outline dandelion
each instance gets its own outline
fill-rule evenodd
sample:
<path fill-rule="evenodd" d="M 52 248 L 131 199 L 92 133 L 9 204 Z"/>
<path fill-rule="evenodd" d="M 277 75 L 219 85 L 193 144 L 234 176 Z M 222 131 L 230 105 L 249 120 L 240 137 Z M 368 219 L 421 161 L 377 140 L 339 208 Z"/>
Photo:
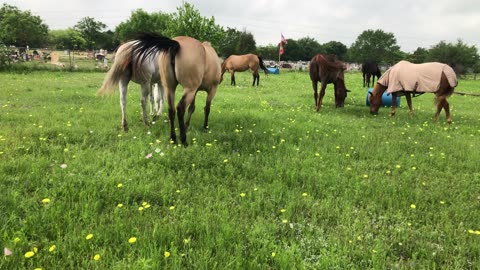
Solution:
<path fill-rule="evenodd" d="M 228 159 L 224 159 L 223 163 L 224 161 L 224 163 L 228 163 Z"/>
<path fill-rule="evenodd" d="M 415 204 L 411 204 L 410 206 L 412 209 L 416 209 L 416 205 Z"/>
<path fill-rule="evenodd" d="M 142 206 L 145 206 L 149 203 L 146 202 L 142 202 Z"/>
<path fill-rule="evenodd" d="M 389 170 L 386 171 L 387 174 L 391 174 L 391 171 Z"/>
<path fill-rule="evenodd" d="M 363 177 L 364 179 L 365 177 L 365 179 L 369 177 L 368 174 L 364 174 Z"/>
<path fill-rule="evenodd" d="M 308 196 L 308 194 L 306 193 L 302 193 L 303 198 L 304 197 Z"/>
<path fill-rule="evenodd" d="M 315 156 L 319 157 L 320 155 L 321 154 L 317 152 L 316 154 L 315 152 Z"/>
<path fill-rule="evenodd" d="M 48 198 L 44 198 L 44 200 L 43 198 L 41 202 L 45 204 L 46 204 L 50 203 L 50 199 Z"/>
<path fill-rule="evenodd" d="M 245 197 L 247 195 L 244 193 L 240 193 L 241 198 L 242 197 Z"/>
<path fill-rule="evenodd" d="M 67 168 L 67 164 L 62 164 L 61 163 L 60 168 L 64 169 Z"/>
<path fill-rule="evenodd" d="M 445 204 L 445 201 L 440 201 L 440 204 Z"/>
<path fill-rule="evenodd" d="M 122 183 L 118 183 L 117 186 L 117 188 L 123 188 L 123 184 Z"/>
<path fill-rule="evenodd" d="M 36 268 L 33 270 L 44 270 L 41 268 Z"/>
<path fill-rule="evenodd" d="M 137 240 L 137 238 L 136 237 L 132 237 L 128 239 L 128 242 L 131 244 L 135 243 Z"/>
<path fill-rule="evenodd" d="M 281 213 L 285 213 L 286 211 L 286 209 L 281 209 L 280 211 Z"/>
<path fill-rule="evenodd" d="M 170 205 L 169 210 L 174 210 L 175 208 L 175 206 L 171 206 Z"/>
<path fill-rule="evenodd" d="M 88 234 L 85 239 L 88 240 L 92 239 L 93 238 L 93 234 Z"/>
<path fill-rule="evenodd" d="M 56 245 L 53 245 L 49 247 L 49 252 L 51 252 L 55 251 L 56 247 Z"/>
<path fill-rule="evenodd" d="M 271 254 L 272 257 L 275 257 L 276 255 L 275 251 L 274 253 L 273 251 Z"/>
<path fill-rule="evenodd" d="M 25 253 L 24 257 L 26 258 L 30 258 L 34 256 L 36 254 L 32 251 L 29 251 Z"/>
<path fill-rule="evenodd" d="M 165 251 L 164 253 L 164 257 L 166 258 L 170 257 L 171 253 L 169 251 Z"/>
<path fill-rule="evenodd" d="M 207 148 L 208 147 L 211 147 L 213 145 L 210 143 L 206 143 Z"/>
<path fill-rule="evenodd" d="M 147 209 L 151 207 L 151 205 L 150 204 L 146 204 L 144 207 L 144 209 Z"/>
<path fill-rule="evenodd" d="M 121 204 L 120 202 L 118 205 L 117 203 L 117 208 L 122 208 L 123 206 L 122 202 Z"/>
<path fill-rule="evenodd" d="M 14 240 L 13 240 L 15 244 L 19 242 L 21 239 L 19 237 L 15 237 Z"/>
<path fill-rule="evenodd" d="M 101 257 L 99 254 L 95 254 L 93 258 L 95 261 L 99 261 Z"/>
<path fill-rule="evenodd" d="M 414 170 L 418 169 L 414 166 L 410 169 Z"/>
<path fill-rule="evenodd" d="M 288 221 L 287 219 L 283 219 L 282 222 L 283 223 L 285 224 L 289 222 Z"/>
<path fill-rule="evenodd" d="M 138 211 L 143 211 L 144 209 L 144 207 L 140 206 L 138 209 Z"/>
<path fill-rule="evenodd" d="M 395 166 L 397 169 L 401 168 L 401 165 L 397 165 Z"/>
<path fill-rule="evenodd" d="M 186 238 L 183 240 L 184 244 L 189 244 L 190 243 L 190 239 L 188 238 L 189 239 Z"/>

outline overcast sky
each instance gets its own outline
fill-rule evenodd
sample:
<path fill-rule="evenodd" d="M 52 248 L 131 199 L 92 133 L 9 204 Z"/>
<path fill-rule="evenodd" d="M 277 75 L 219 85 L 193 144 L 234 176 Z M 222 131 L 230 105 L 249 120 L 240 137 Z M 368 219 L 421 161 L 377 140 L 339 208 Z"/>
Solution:
<path fill-rule="evenodd" d="M 345 0 L 341 1 L 327 0 L 241 0 L 237 1 L 205 0 L 187 0 L 205 17 L 214 16 L 216 23 L 224 27 L 234 28 L 252 33 L 258 45 L 278 44 L 281 32 L 287 38 L 297 39 L 308 36 L 322 43 L 334 40 L 339 41 L 349 47 L 364 30 L 377 29 L 393 33 L 403 51 L 412 52 L 418 47 L 429 48 L 442 40 L 452 43 L 461 38 L 468 45 L 475 45 L 480 51 L 480 0 L 403 0 L 399 1 L 359 0 Z M 89 16 L 104 23 L 112 30 L 121 22 L 129 18 L 133 10 L 140 9 L 149 12 L 161 11 L 165 13 L 175 12 L 177 7 L 182 5 L 183 0 L 137 0 L 133 1 L 113 0 L 3 0 L 0 2 L 15 6 L 22 10 L 29 10 L 35 15 L 40 16 L 50 29 L 65 29 L 73 26 L 84 17 Z"/>

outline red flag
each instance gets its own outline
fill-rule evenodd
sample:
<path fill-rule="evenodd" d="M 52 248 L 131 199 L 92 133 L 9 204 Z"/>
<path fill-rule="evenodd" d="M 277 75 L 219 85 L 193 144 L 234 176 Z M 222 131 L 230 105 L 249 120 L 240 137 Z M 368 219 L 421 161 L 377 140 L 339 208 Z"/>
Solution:
<path fill-rule="evenodd" d="M 284 51 L 283 46 L 281 41 L 280 43 L 279 46 L 280 44 L 279 54 L 282 55 L 284 54 Z"/>
<path fill-rule="evenodd" d="M 288 43 L 284 36 L 283 37 L 283 33 L 281 33 L 281 43 L 288 44 Z"/>

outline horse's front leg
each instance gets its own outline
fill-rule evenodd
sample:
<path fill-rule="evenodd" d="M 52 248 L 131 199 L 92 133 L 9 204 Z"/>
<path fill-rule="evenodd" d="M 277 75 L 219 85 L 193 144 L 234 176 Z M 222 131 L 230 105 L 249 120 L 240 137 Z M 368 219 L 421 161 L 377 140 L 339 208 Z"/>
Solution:
<path fill-rule="evenodd" d="M 214 86 L 208 93 L 206 103 L 206 105 L 204 109 L 204 131 L 207 132 L 209 127 L 208 126 L 209 115 L 210 111 L 211 103 L 216 93 L 217 89 L 218 86 Z"/>
<path fill-rule="evenodd" d="M 196 93 L 195 96 L 192 101 L 188 108 L 188 114 L 187 119 L 185 123 L 185 127 L 187 131 L 188 130 L 190 123 L 191 117 L 195 110 L 195 105 Z"/>
<path fill-rule="evenodd" d="M 179 102 L 176 107 L 180 133 L 180 137 L 181 141 L 184 146 L 188 146 L 188 144 L 186 138 L 186 131 L 187 133 L 186 126 L 184 121 L 184 117 L 187 106 L 189 106 L 192 102 L 195 97 L 196 91 L 198 89 L 184 88 L 184 94 Z"/>
<path fill-rule="evenodd" d="M 234 73 L 236 72 L 232 71 L 231 74 L 231 85 L 236 86 L 235 75 Z"/>
<path fill-rule="evenodd" d="M 123 129 L 126 133 L 129 130 L 127 121 L 126 116 L 126 98 L 128 86 L 129 79 L 121 79 L 119 82 L 120 102 L 122 118 L 121 123 Z"/>

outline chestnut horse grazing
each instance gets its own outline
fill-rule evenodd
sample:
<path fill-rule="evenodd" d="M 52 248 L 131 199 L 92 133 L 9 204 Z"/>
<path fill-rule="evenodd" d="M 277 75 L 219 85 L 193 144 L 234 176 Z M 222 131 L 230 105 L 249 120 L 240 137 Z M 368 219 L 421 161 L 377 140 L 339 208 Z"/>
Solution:
<path fill-rule="evenodd" d="M 385 73 L 378 81 L 369 97 L 370 103 L 370 112 L 377 115 L 381 102 L 381 98 L 384 92 L 388 89 L 388 93 L 392 93 L 392 109 L 391 116 L 395 115 L 395 100 L 397 95 L 405 95 L 411 115 L 413 111 L 410 94 L 435 93 L 435 102 L 437 109 L 434 118 L 436 122 L 443 107 L 445 111 L 447 123 L 452 123 L 447 99 L 453 92 L 458 83 L 454 70 L 449 66 L 445 64 L 436 62 L 420 64 L 413 64 L 407 61 L 401 61 L 388 69 Z"/>
<path fill-rule="evenodd" d="M 223 76 L 227 69 L 231 76 L 231 85 L 236 85 L 235 76 L 235 71 L 241 72 L 245 71 L 249 69 L 252 71 L 253 77 L 253 87 L 256 81 L 258 87 L 260 78 L 259 73 L 259 68 L 261 68 L 265 73 L 268 77 L 268 70 L 265 65 L 261 57 L 254 54 L 246 54 L 244 55 L 231 55 L 222 63 L 221 68 L 222 69 L 221 76 L 221 80 L 223 80 Z"/>
<path fill-rule="evenodd" d="M 364 86 L 370 87 L 370 78 L 372 78 L 372 85 L 374 85 L 375 81 L 375 76 L 377 77 L 377 81 L 381 76 L 381 72 L 378 66 L 378 64 L 371 62 L 362 63 L 363 88 Z"/>
<path fill-rule="evenodd" d="M 169 109 L 170 130 L 170 140 L 176 143 L 175 122 L 175 108 L 174 101 L 176 88 L 180 83 L 183 88 L 183 95 L 176 107 L 180 133 L 180 138 L 183 145 L 187 146 L 187 139 L 186 134 L 192 114 L 195 109 L 195 98 L 198 90 L 203 90 L 207 92 L 207 96 L 206 105 L 204 109 L 205 116 L 204 121 L 204 129 L 208 130 L 208 119 L 212 100 L 215 95 L 220 82 L 221 72 L 220 61 L 217 54 L 209 42 L 201 42 L 191 37 L 181 36 L 172 39 L 158 35 L 148 34 L 142 34 L 137 40 L 132 49 L 134 53 L 139 55 L 140 60 L 146 60 L 153 56 L 158 56 L 157 60 L 163 85 L 166 90 Z M 188 106 L 188 113 L 187 120 L 184 121 L 185 113 Z"/>
<path fill-rule="evenodd" d="M 153 55 L 146 59 L 140 63 L 137 55 L 132 52 L 132 46 L 138 42 L 138 40 L 133 40 L 120 45 L 117 50 L 113 64 L 104 79 L 102 86 L 97 92 L 98 96 L 108 93 L 113 93 L 116 86 L 119 85 L 120 91 L 120 101 L 122 116 L 122 126 L 124 131 L 128 131 L 128 124 L 126 118 L 126 100 L 128 85 L 131 80 L 141 85 L 141 101 L 143 120 L 146 126 L 149 126 L 146 110 L 146 102 L 148 97 L 150 97 L 150 114 L 155 116 L 153 118 L 155 121 L 161 114 L 163 110 L 164 96 L 164 92 L 163 88 L 160 84 L 160 79 L 158 63 L 157 59 L 159 54 Z"/>
<path fill-rule="evenodd" d="M 336 56 L 332 55 L 325 55 L 319 54 L 314 56 L 310 62 L 309 68 L 309 72 L 314 92 L 314 96 L 316 111 L 318 112 L 322 106 L 322 102 L 327 84 L 334 83 L 335 100 L 335 107 L 343 107 L 348 91 L 345 85 L 344 74 L 345 66 L 343 62 L 336 60 Z M 318 95 L 318 82 L 321 82 L 321 88 L 320 95 Z"/>

